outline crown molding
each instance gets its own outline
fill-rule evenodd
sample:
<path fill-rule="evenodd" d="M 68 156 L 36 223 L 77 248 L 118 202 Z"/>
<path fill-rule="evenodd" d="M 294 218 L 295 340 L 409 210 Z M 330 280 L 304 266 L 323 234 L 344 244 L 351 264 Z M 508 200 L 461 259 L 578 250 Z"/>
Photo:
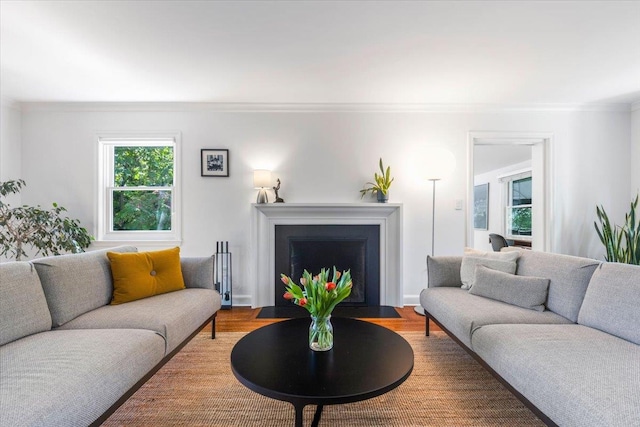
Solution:
<path fill-rule="evenodd" d="M 87 112 L 170 112 L 203 111 L 245 113 L 283 112 L 300 113 L 329 113 L 333 112 L 346 113 L 475 113 L 498 112 L 564 112 L 589 111 L 630 112 L 634 108 L 640 108 L 640 102 L 632 104 L 620 103 L 550 103 L 528 104 L 452 104 L 443 103 L 437 104 L 377 103 L 214 103 L 200 102 L 196 103 L 168 102 L 147 103 L 129 102 L 24 102 L 20 104 L 23 111 Z"/>

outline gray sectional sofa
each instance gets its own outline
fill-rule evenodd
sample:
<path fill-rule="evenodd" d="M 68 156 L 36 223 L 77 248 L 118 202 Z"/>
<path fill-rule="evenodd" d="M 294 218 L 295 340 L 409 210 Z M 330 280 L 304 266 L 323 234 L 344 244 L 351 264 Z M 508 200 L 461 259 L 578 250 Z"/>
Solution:
<path fill-rule="evenodd" d="M 477 295 L 461 288 L 460 274 L 463 257 L 428 257 L 428 288 L 422 291 L 420 301 L 426 313 L 426 332 L 429 336 L 429 317 L 442 328 L 501 381 L 548 425 L 571 426 L 640 426 L 640 267 L 613 263 L 602 263 L 595 260 L 563 255 L 522 250 L 517 261 L 516 275 L 549 279 L 544 311 L 537 311 Z M 483 269 L 476 266 L 476 275 Z"/>
<path fill-rule="evenodd" d="M 220 295 L 213 288 L 213 257 L 183 257 L 180 262 L 186 289 L 176 291 L 118 305 L 109 305 L 113 289 L 107 250 L 37 259 L 30 262 L 12 262 L 0 264 L 0 426 L 78 426 L 99 425 L 207 324 L 212 321 L 212 338 L 215 338 L 215 316 L 221 305 Z M 120 252 L 135 252 L 135 247 L 121 247 L 109 250 Z"/>

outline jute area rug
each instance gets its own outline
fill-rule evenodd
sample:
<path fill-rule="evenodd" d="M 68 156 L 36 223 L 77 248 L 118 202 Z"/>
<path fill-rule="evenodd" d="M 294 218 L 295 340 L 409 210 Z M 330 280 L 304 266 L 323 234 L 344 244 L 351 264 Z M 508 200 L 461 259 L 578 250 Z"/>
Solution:
<path fill-rule="evenodd" d="M 543 426 L 544 424 L 471 357 L 443 332 L 433 332 L 429 338 L 420 332 L 401 333 L 414 349 L 414 369 L 410 377 L 396 389 L 382 396 L 356 403 L 325 406 L 320 426 L 370 427 L 375 426 Z M 294 410 L 291 404 L 267 398 L 247 389 L 236 380 L 230 369 L 230 355 L 232 347 L 245 333 L 218 333 L 215 341 L 206 333 L 199 334 L 178 354 L 159 371 L 102 425 L 109 426 L 294 426 Z M 305 425 L 309 425 L 316 407 L 308 406 L 305 410 Z"/>

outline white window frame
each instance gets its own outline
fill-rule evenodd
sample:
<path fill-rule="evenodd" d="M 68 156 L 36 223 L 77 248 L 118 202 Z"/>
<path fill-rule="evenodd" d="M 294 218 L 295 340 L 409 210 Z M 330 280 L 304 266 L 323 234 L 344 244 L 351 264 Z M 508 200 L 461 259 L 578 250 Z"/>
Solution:
<path fill-rule="evenodd" d="M 502 231 L 505 238 L 510 240 L 531 241 L 533 240 L 533 226 L 532 229 L 532 234 L 528 236 L 526 235 L 513 235 L 509 233 L 509 226 L 510 210 L 517 208 L 530 208 L 532 215 L 534 211 L 533 206 L 533 198 L 532 200 L 532 204 L 513 206 L 511 204 L 512 199 L 511 188 L 511 183 L 517 180 L 528 178 L 532 178 L 532 168 L 527 168 L 499 176 L 498 179 L 503 185 L 502 192 L 502 204 L 503 212 Z"/>
<path fill-rule="evenodd" d="M 97 214 L 98 241 L 137 242 L 149 241 L 158 243 L 179 245 L 181 241 L 181 178 L 180 170 L 181 160 L 181 135 L 177 132 L 163 133 L 141 132 L 124 132 L 122 133 L 101 133 L 97 135 L 98 149 L 98 199 Z M 114 149 L 118 146 L 172 146 L 174 157 L 173 185 L 169 187 L 132 187 L 131 190 L 157 189 L 168 189 L 172 190 L 171 217 L 171 230 L 127 231 L 113 231 L 112 199 L 114 176 Z"/>

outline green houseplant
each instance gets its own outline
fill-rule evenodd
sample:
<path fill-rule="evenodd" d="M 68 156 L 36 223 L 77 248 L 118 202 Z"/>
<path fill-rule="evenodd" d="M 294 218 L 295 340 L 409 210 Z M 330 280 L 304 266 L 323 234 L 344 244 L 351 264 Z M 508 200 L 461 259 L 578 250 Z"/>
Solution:
<path fill-rule="evenodd" d="M 54 203 L 51 209 L 46 210 L 38 206 L 34 207 L 25 205 L 13 208 L 2 199 L 11 194 L 17 194 L 26 184 L 24 180 L 20 179 L 0 182 L 0 256 L 6 256 L 17 261 L 26 256 L 25 247 L 30 247 L 35 250 L 34 256 L 39 255 L 45 256 L 52 255 L 58 255 L 63 252 L 81 252 L 90 245 L 92 238 L 85 228 L 80 226 L 79 220 L 63 216 L 67 209 Z"/>
<path fill-rule="evenodd" d="M 386 203 L 388 200 L 389 189 L 394 179 L 390 175 L 390 167 L 384 168 L 382 158 L 379 161 L 380 174 L 374 172 L 374 182 L 367 182 L 364 189 L 360 190 L 361 198 L 362 198 L 369 192 L 377 194 L 377 198 L 379 202 Z"/>
<path fill-rule="evenodd" d="M 596 213 L 598 218 L 598 222 L 594 222 L 595 229 L 606 250 L 605 260 L 609 262 L 617 262 L 638 265 L 640 265 L 640 217 L 637 217 L 636 213 L 639 201 L 639 195 L 630 203 L 630 211 L 625 214 L 625 221 L 622 226 L 612 225 L 606 212 L 602 206 L 596 206 Z"/>

